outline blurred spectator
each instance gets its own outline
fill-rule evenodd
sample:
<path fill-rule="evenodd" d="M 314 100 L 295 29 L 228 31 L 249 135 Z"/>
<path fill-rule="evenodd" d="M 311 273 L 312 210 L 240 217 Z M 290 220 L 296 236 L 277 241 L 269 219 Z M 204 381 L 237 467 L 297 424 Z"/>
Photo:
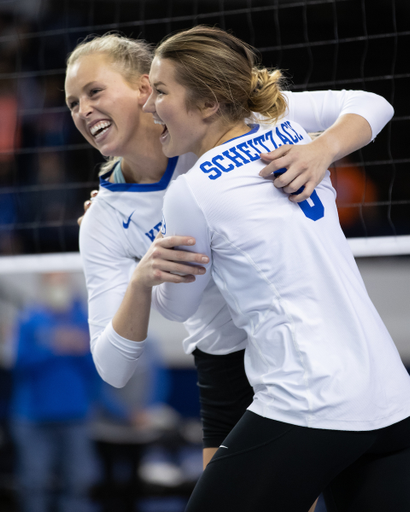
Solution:
<path fill-rule="evenodd" d="M 162 362 L 155 338 L 149 338 L 136 370 L 124 388 L 115 388 L 103 382 L 100 391 L 99 414 L 95 415 L 93 425 L 93 436 L 99 450 L 105 472 L 102 484 L 105 490 L 112 484 L 111 492 L 115 493 L 115 487 L 125 483 L 130 495 L 138 496 L 139 480 L 160 485 L 173 485 L 175 477 L 178 485 L 181 480 L 181 472 L 175 460 L 174 453 L 179 450 L 181 443 L 179 432 L 181 421 L 180 415 L 167 403 L 171 382 L 169 372 Z"/>
<path fill-rule="evenodd" d="M 18 115 L 19 103 L 16 91 L 16 85 L 15 80 L 11 78 L 7 78 L 7 74 L 14 70 L 11 63 L 11 58 L 5 50 L 4 45 L 0 45 L 0 158 L 0 186 L 4 185 L 7 186 L 11 184 L 12 180 L 12 173 L 15 163 L 15 151 L 20 147 L 21 133 Z M 16 221 L 16 208 L 13 194 L 4 192 L 0 194 L 0 254 L 11 254 L 13 251 L 13 246 L 19 246 L 12 224 Z M 2 24 L 0 19 L 0 36 L 2 33 Z"/>
<path fill-rule="evenodd" d="M 377 208 L 374 204 L 378 199 L 376 186 L 366 173 L 364 169 L 350 162 L 348 158 L 346 158 L 337 162 L 330 167 L 331 173 L 332 183 L 337 193 L 337 204 L 339 217 L 342 228 L 347 237 L 364 236 L 363 227 L 363 222 L 366 227 L 370 227 L 377 221 L 379 213 Z"/>
<path fill-rule="evenodd" d="M 88 491 L 95 478 L 95 464 L 92 445 L 87 430 L 89 415 L 98 379 L 89 351 L 89 342 L 87 318 L 80 304 L 75 301 L 66 274 L 45 274 L 42 279 L 41 300 L 37 305 L 25 309 L 17 323 L 15 331 L 17 353 L 14 370 L 14 385 L 11 410 L 11 427 L 16 447 L 18 492 L 22 512 L 84 512 L 89 510 Z"/>
<path fill-rule="evenodd" d="M 8 88 L 4 81 L 0 80 L 0 109 L 1 113 L 0 120 L 0 161 L 2 169 L 7 169 L 7 163 L 13 160 L 13 152 L 20 144 L 20 128 L 18 122 L 18 101 L 14 92 Z M 0 64 L 0 74 L 5 67 L 4 64 Z"/>

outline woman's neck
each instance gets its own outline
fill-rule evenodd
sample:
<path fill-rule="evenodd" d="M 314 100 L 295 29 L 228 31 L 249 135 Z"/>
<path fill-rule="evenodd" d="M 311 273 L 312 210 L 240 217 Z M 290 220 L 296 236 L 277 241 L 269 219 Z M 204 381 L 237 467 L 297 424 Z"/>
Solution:
<path fill-rule="evenodd" d="M 220 124 L 218 129 L 215 130 L 215 125 L 213 130 L 209 130 L 209 136 L 204 138 L 203 142 L 201 155 L 197 156 L 202 156 L 206 152 L 213 148 L 218 146 L 234 138 L 239 137 L 248 133 L 251 129 L 243 120 L 233 125 L 227 126 L 223 124 Z"/>
<path fill-rule="evenodd" d="M 153 151 L 148 155 L 140 153 L 134 158 L 123 158 L 121 162 L 121 170 L 125 180 L 128 183 L 137 183 L 141 184 L 156 183 L 161 180 L 162 177 L 166 170 L 168 163 L 168 159 L 162 152 L 161 147 L 157 151 Z"/>
<path fill-rule="evenodd" d="M 144 119 L 146 122 L 141 125 L 134 139 L 132 150 L 122 156 L 121 165 L 121 170 L 124 178 L 127 183 L 137 183 L 141 184 L 156 183 L 160 181 L 167 168 L 168 163 L 168 159 L 163 153 L 161 144 L 159 138 L 164 127 L 154 124 L 151 114 Z"/>

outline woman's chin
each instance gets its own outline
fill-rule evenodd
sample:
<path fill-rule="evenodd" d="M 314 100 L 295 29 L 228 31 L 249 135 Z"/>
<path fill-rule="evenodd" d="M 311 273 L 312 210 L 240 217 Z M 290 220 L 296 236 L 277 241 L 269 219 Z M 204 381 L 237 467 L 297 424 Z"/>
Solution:
<path fill-rule="evenodd" d="M 118 149 L 111 147 L 107 145 L 103 145 L 101 146 L 96 146 L 99 151 L 100 151 L 101 155 L 107 158 L 110 157 L 119 157 L 123 155 L 119 154 L 120 152 Z"/>
<path fill-rule="evenodd" d="M 179 156 L 178 152 L 173 148 L 165 146 L 162 146 L 162 150 L 164 154 L 167 158 L 171 158 L 174 157 Z"/>

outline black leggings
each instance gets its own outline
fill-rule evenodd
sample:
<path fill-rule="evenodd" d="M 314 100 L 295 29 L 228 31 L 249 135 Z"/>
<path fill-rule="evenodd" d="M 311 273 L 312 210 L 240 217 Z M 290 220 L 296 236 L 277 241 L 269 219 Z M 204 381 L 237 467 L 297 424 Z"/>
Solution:
<path fill-rule="evenodd" d="M 247 411 L 220 447 L 200 478 L 187 505 L 186 512 L 307 512 L 318 496 L 323 492 L 328 512 L 410 512 L 410 418 L 385 428 L 373 431 L 357 432 L 316 429 L 296 426 L 271 420 Z"/>
<path fill-rule="evenodd" d="M 197 370 L 201 409 L 201 417 L 203 432 L 203 444 L 204 448 L 210 447 L 215 448 L 219 446 L 237 423 L 252 402 L 254 393 L 246 377 L 244 366 L 244 350 L 225 355 L 211 355 L 196 349 L 193 353 Z"/>

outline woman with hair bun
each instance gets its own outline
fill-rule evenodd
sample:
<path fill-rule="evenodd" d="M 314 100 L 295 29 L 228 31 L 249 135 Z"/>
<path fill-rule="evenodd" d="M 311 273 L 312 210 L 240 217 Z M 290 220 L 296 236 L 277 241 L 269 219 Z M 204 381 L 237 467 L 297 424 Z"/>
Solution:
<path fill-rule="evenodd" d="M 255 393 L 252 403 L 208 464 L 188 503 L 187 512 L 256 512 L 261 511 L 306 512 L 319 494 L 323 492 L 329 512 L 408 512 L 410 508 L 410 380 L 393 342 L 369 298 L 347 242 L 340 227 L 329 172 L 307 200 L 295 204 L 265 178 L 260 153 L 276 150 L 275 172 L 284 172 L 296 158 L 314 158 L 325 167 L 371 141 L 394 114 L 391 106 L 380 97 L 379 108 L 370 115 L 364 114 L 369 97 L 353 91 L 329 91 L 303 94 L 295 101 L 281 89 L 281 72 L 260 68 L 252 48 L 224 30 L 200 26 L 171 36 L 158 46 L 150 71 L 151 94 L 143 109 L 164 127 L 159 139 L 166 157 L 193 152 L 199 159 L 189 172 L 175 179 L 165 194 L 162 226 L 163 240 L 156 241 L 138 265 L 131 280 L 134 292 L 148 305 L 152 296 L 156 309 L 172 320 L 183 321 L 195 312 L 211 277 L 224 297 L 236 326 L 246 331 L 245 370 Z M 182 286 L 163 281 L 154 264 L 162 244 L 172 236 L 189 233 L 196 242 L 185 249 L 207 255 L 206 273 L 197 275 L 195 281 Z M 313 142 L 306 132 L 326 129 Z M 135 311 L 134 326 L 140 312 Z"/>

